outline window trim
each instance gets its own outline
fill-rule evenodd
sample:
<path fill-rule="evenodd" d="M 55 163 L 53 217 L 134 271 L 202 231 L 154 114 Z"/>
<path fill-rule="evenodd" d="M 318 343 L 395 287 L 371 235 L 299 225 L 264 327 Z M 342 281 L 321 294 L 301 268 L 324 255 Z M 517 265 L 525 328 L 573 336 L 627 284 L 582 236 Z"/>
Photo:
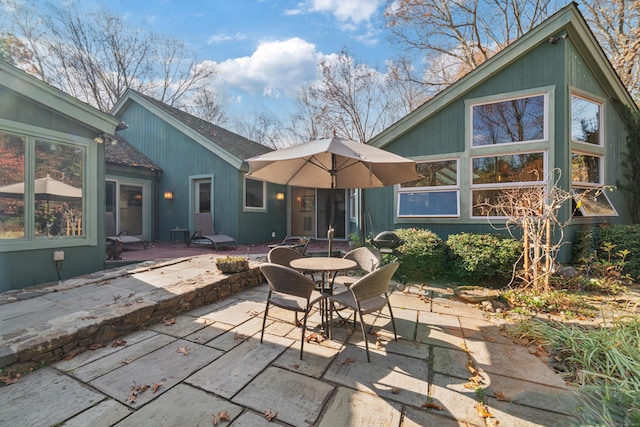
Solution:
<path fill-rule="evenodd" d="M 243 212 L 267 212 L 267 194 L 266 181 L 248 177 L 245 174 L 243 177 L 243 199 L 242 197 Z M 258 182 L 262 182 L 262 207 L 254 207 L 246 205 L 247 195 L 247 179 Z"/>
<path fill-rule="evenodd" d="M 98 188 L 98 168 L 91 167 L 98 159 L 98 144 L 91 139 L 22 123 L 15 122 L 0 118 L 0 131 L 20 135 L 26 137 L 25 164 L 25 182 L 35 180 L 35 143 L 37 139 L 70 145 L 84 147 L 83 170 L 83 225 L 84 235 L 80 236 L 50 237 L 35 236 L 33 231 L 34 217 L 33 194 L 25 194 L 25 237 L 18 239 L 0 239 L 0 252 L 7 252 L 88 246 L 97 246 L 97 229 L 98 207 L 97 192 L 88 190 Z"/>
<path fill-rule="evenodd" d="M 466 114 L 468 118 L 467 127 L 468 125 L 467 137 L 469 141 L 468 146 L 472 150 L 502 147 L 514 147 L 543 142 L 548 142 L 550 135 L 550 113 L 551 89 L 541 89 L 533 91 L 520 91 L 466 100 Z M 522 141 L 518 141 L 498 144 L 484 145 L 474 145 L 473 142 L 474 131 L 473 126 L 474 107 L 482 105 L 494 104 L 519 99 L 535 97 L 538 96 L 543 96 L 543 135 L 541 139 Z"/>
<path fill-rule="evenodd" d="M 395 200 L 396 198 L 396 218 L 402 220 L 424 218 L 460 218 L 460 158 L 456 157 L 449 157 L 445 158 L 435 158 L 416 160 L 416 163 L 428 163 L 456 161 L 456 185 L 429 186 L 419 187 L 402 187 L 400 184 L 396 185 Z M 433 193 L 452 192 L 454 191 L 456 195 L 456 214 L 418 215 L 401 214 L 400 209 L 401 204 L 400 201 L 401 194 L 418 193 L 425 193 L 429 194 Z"/>

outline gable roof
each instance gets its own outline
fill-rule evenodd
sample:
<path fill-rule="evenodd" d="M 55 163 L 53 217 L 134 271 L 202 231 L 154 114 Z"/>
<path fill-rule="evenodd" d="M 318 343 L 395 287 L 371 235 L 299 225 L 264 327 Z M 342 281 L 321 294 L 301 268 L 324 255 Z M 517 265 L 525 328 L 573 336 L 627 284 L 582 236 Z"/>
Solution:
<path fill-rule="evenodd" d="M 128 89 L 123 96 L 113 108 L 112 112 L 117 116 L 122 113 L 130 102 L 136 102 L 153 113 L 232 165 L 239 169 L 243 166 L 245 160 L 252 157 L 272 151 L 272 149 L 211 123 L 131 89 Z"/>
<path fill-rule="evenodd" d="M 113 134 L 117 129 L 124 128 L 122 123 L 115 117 L 99 110 L 75 98 L 47 83 L 4 61 L 0 60 L 0 85 L 4 86 L 27 98 L 75 121 L 94 129 L 99 133 Z"/>
<path fill-rule="evenodd" d="M 105 143 L 105 162 L 107 163 L 148 170 L 154 172 L 160 172 L 163 170 L 154 163 L 146 156 L 133 147 L 125 138 L 120 135 L 116 134 L 113 137 L 109 137 Z"/>
<path fill-rule="evenodd" d="M 634 109 L 638 108 L 599 44 L 579 10 L 576 3 L 572 2 L 558 11 L 553 15 L 530 31 L 483 63 L 477 68 L 455 82 L 373 138 L 369 143 L 377 147 L 383 147 L 477 86 L 490 77 L 508 66 L 541 44 L 547 42 L 550 37 L 559 35 L 564 31 L 585 59 L 589 67 L 604 77 L 599 82 L 605 91 L 624 104 Z"/>

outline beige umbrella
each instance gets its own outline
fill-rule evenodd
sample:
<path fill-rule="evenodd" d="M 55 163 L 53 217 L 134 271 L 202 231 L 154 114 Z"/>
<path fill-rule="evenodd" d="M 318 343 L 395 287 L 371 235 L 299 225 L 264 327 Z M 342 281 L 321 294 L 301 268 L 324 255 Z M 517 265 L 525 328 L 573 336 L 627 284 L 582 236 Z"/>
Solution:
<path fill-rule="evenodd" d="M 64 200 L 70 198 L 82 198 L 82 189 L 61 182 L 52 178 L 47 173 L 46 177 L 35 179 L 34 184 L 35 200 Z M 0 197 L 19 197 L 25 193 L 25 186 L 24 182 L 20 182 L 0 187 Z"/>
<path fill-rule="evenodd" d="M 337 189 L 381 187 L 420 179 L 414 161 L 366 144 L 334 137 L 333 138 L 317 140 L 264 154 L 247 160 L 250 167 L 248 177 L 286 185 L 315 188 Z M 333 216 L 330 222 L 328 234 L 330 253 L 333 235 Z"/>
<path fill-rule="evenodd" d="M 366 144 L 334 137 L 329 139 L 317 140 L 275 151 L 248 159 L 250 168 L 249 177 L 276 183 L 303 187 L 336 189 L 381 187 L 419 179 L 414 161 Z"/>

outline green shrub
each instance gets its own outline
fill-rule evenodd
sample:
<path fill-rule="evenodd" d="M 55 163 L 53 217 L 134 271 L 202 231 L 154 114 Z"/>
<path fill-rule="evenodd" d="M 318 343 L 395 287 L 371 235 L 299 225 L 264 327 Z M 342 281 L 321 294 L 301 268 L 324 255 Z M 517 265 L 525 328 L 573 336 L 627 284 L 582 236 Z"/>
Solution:
<path fill-rule="evenodd" d="M 437 235 L 429 230 L 413 228 L 406 229 L 398 229 L 394 231 L 404 243 L 397 249 L 401 253 L 400 258 L 401 263 L 397 274 L 404 275 L 410 280 L 414 280 L 421 281 L 427 279 L 436 278 L 440 276 L 444 273 L 447 259 L 447 251 L 443 240 Z"/>
<path fill-rule="evenodd" d="M 609 255 L 617 256 L 620 251 L 629 251 L 628 255 L 624 258 L 625 264 L 622 272 L 629 275 L 636 281 L 640 276 L 640 225 L 606 225 L 577 231 L 575 234 L 572 249 L 572 262 L 575 264 L 580 264 L 591 257 L 595 253 L 598 259 L 604 260 L 608 260 Z M 603 248 L 609 247 L 605 244 L 615 245 L 610 254 L 603 250 Z"/>
<path fill-rule="evenodd" d="M 495 234 L 485 234 L 459 233 L 461 234 L 450 235 L 446 243 L 449 249 L 451 258 L 450 267 L 450 275 L 452 279 L 465 283 L 485 286 L 489 285 L 502 286 L 508 284 L 512 277 L 514 266 L 520 258 L 523 250 L 521 243 L 513 238 Z"/>

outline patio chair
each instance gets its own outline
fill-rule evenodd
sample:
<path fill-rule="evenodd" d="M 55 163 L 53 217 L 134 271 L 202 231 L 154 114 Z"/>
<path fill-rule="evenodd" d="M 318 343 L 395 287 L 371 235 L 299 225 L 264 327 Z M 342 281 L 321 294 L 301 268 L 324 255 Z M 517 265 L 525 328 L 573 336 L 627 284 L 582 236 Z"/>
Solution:
<path fill-rule="evenodd" d="M 347 271 L 344 275 L 339 275 L 334 278 L 334 285 L 340 285 L 348 288 L 362 276 L 373 271 L 379 267 L 381 263 L 381 254 L 378 249 L 369 247 L 359 247 L 350 251 L 343 256 L 343 258 L 352 260 L 356 262 L 357 266 L 355 269 Z"/>
<path fill-rule="evenodd" d="M 273 264 L 264 264 L 259 268 L 269 284 L 269 291 L 264 314 L 260 342 L 262 343 L 270 304 L 283 309 L 293 311 L 296 313 L 304 313 L 302 321 L 302 333 L 300 353 L 300 358 L 302 361 L 306 329 L 308 315 L 314 304 L 323 301 L 328 296 L 315 290 L 316 285 L 311 279 L 299 272 L 283 265 Z"/>
<path fill-rule="evenodd" d="M 268 248 L 273 249 L 277 247 L 289 247 L 303 254 L 304 254 L 311 240 L 311 239 L 307 237 L 302 237 L 286 236 L 281 242 L 269 245 Z"/>
<path fill-rule="evenodd" d="M 105 222 L 106 240 L 114 247 L 116 246 L 116 242 L 120 242 L 122 245 L 126 244 L 137 243 L 141 243 L 146 251 L 146 244 L 143 240 L 137 237 L 128 235 L 128 230 L 122 230 L 119 232 L 116 231 L 116 225 L 115 216 L 113 212 L 105 212 Z"/>
<path fill-rule="evenodd" d="M 329 297 L 330 303 L 337 303 L 345 307 L 354 309 L 359 315 L 359 319 L 366 349 L 367 359 L 370 363 L 369 349 L 367 336 L 365 330 L 364 315 L 380 311 L 386 306 L 388 307 L 394 334 L 394 338 L 397 342 L 397 336 L 392 309 L 388 297 L 388 290 L 390 281 L 393 275 L 399 266 L 399 263 L 395 262 L 383 266 L 369 273 L 352 284 L 348 290 L 338 294 Z M 329 327 L 332 328 L 332 322 L 329 322 Z"/>
<path fill-rule="evenodd" d="M 212 245 L 213 245 L 216 251 L 218 250 L 218 245 L 234 245 L 236 250 L 239 248 L 235 239 L 220 232 L 215 232 L 212 218 L 210 213 L 193 213 L 194 225 L 195 231 L 187 243 L 187 247 L 189 247 L 193 241 L 208 241 Z"/>

